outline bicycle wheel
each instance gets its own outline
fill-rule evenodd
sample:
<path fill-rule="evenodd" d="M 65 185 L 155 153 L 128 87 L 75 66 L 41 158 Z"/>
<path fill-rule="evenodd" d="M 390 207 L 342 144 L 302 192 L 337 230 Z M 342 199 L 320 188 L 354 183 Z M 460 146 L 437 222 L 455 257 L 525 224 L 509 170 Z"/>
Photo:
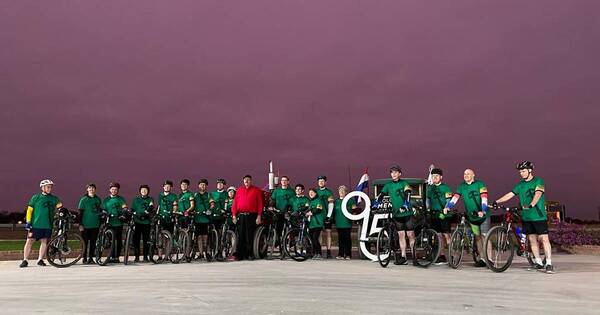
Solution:
<path fill-rule="evenodd" d="M 185 249 L 187 245 L 188 237 L 186 232 L 179 230 L 176 236 L 176 239 L 172 242 L 171 249 L 169 255 L 169 259 L 172 263 L 176 264 L 180 263 L 185 256 Z"/>
<path fill-rule="evenodd" d="M 214 229 L 210 229 L 208 232 L 206 244 L 206 260 L 210 262 L 215 260 L 218 253 L 218 249 L 219 239 L 218 232 Z"/>
<path fill-rule="evenodd" d="M 270 228 L 268 229 L 267 244 L 267 248 L 266 259 L 269 260 L 273 259 L 275 249 L 277 241 L 277 236 L 276 229 L 274 228 Z"/>
<path fill-rule="evenodd" d="M 196 259 L 198 251 L 197 238 L 197 236 L 192 233 L 188 233 L 188 240 L 186 246 L 185 254 L 185 258 L 188 263 L 195 259 Z"/>
<path fill-rule="evenodd" d="M 171 248 L 172 242 L 172 236 L 170 232 L 166 230 L 161 230 L 158 235 L 158 239 L 154 240 L 151 244 L 150 249 L 150 260 L 155 264 L 159 264 L 169 259 Z"/>
<path fill-rule="evenodd" d="M 290 257 L 295 261 L 305 261 L 311 255 L 312 251 L 312 242 L 308 236 L 308 233 L 302 233 L 301 229 L 297 228 L 293 228 L 288 230 L 284 238 L 284 248 L 286 255 Z"/>
<path fill-rule="evenodd" d="M 412 251 L 415 265 L 422 267 L 427 267 L 431 265 L 439 256 L 440 246 L 440 241 L 437 234 L 434 230 L 430 229 L 422 229 L 419 234 L 416 238 Z"/>
<path fill-rule="evenodd" d="M 128 265 L 129 261 L 130 248 L 134 245 L 133 242 L 133 227 L 129 226 L 126 233 L 124 248 L 124 260 L 123 258 L 124 265 Z"/>
<path fill-rule="evenodd" d="M 71 266 L 77 263 L 82 258 L 84 251 L 84 247 L 85 245 L 81 236 L 78 234 L 67 235 L 67 234 L 54 236 L 49 242 L 46 249 L 46 257 L 50 265 L 59 268 L 63 268 Z"/>
<path fill-rule="evenodd" d="M 484 258 L 489 268 L 495 272 L 502 272 L 509 268 L 513 260 L 515 249 L 515 243 L 508 230 L 502 226 L 496 226 L 489 231 L 484 241 Z M 492 256 L 488 258 L 488 254 Z"/>
<path fill-rule="evenodd" d="M 237 236 L 234 231 L 228 230 L 226 233 L 222 253 L 225 260 L 227 260 L 231 255 L 232 257 L 234 253 L 237 245 Z"/>
<path fill-rule="evenodd" d="M 253 251 L 255 259 L 263 259 L 266 257 L 268 245 L 267 235 L 268 231 L 265 226 L 259 226 L 255 232 L 253 244 Z"/>
<path fill-rule="evenodd" d="M 465 246 L 464 241 L 464 232 L 463 228 L 459 226 L 452 235 L 450 243 L 448 250 L 448 264 L 451 268 L 456 269 L 460 264 L 462 260 L 464 247 Z"/>
<path fill-rule="evenodd" d="M 115 235 L 113 229 L 106 229 L 103 234 L 98 237 L 97 245 L 96 250 L 96 260 L 97 264 L 101 266 L 105 266 L 108 262 L 113 250 L 113 248 L 115 245 Z"/>
<path fill-rule="evenodd" d="M 391 242 L 388 231 L 385 229 L 381 229 L 378 234 L 377 238 L 376 247 L 376 251 L 377 259 L 381 267 L 386 268 L 389 264 L 392 254 L 391 246 Z"/>

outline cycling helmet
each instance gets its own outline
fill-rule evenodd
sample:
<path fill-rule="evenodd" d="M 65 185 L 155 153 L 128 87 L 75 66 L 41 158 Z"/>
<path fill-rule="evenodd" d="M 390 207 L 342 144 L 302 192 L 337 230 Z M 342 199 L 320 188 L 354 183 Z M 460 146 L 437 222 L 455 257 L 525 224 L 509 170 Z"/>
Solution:
<path fill-rule="evenodd" d="M 228 192 L 232 190 L 233 190 L 235 193 L 236 189 L 234 186 L 230 186 L 227 190 Z"/>
<path fill-rule="evenodd" d="M 54 185 L 53 181 L 49 179 L 45 179 L 40 182 L 40 187 L 42 187 L 48 185 Z"/>
<path fill-rule="evenodd" d="M 216 183 L 223 183 L 221 184 L 226 185 L 226 180 L 222 178 L 218 178 L 216 181 Z"/>
<path fill-rule="evenodd" d="M 390 172 L 392 172 L 396 171 L 402 173 L 402 168 L 401 170 L 400 166 L 396 165 L 392 165 L 390 168 Z"/>
<path fill-rule="evenodd" d="M 443 176 L 443 172 L 442 169 L 437 168 L 433 168 L 435 169 L 432 169 L 431 174 L 433 175 L 437 174 L 438 175 Z"/>
<path fill-rule="evenodd" d="M 528 161 L 525 161 L 521 162 L 516 165 L 516 169 L 521 170 L 525 169 L 529 169 L 533 170 L 534 168 L 534 164 L 532 162 Z"/>
<path fill-rule="evenodd" d="M 319 176 L 318 176 L 317 180 L 321 180 L 321 179 L 325 181 L 327 181 L 327 176 L 323 175 Z"/>

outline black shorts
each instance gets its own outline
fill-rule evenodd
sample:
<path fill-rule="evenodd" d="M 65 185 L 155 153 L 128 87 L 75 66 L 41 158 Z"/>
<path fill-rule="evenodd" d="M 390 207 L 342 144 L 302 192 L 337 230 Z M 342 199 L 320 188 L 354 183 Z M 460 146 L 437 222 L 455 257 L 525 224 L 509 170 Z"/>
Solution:
<path fill-rule="evenodd" d="M 397 230 L 400 231 L 413 231 L 414 229 L 414 223 L 413 216 L 411 215 L 409 216 L 393 218 L 396 222 Z"/>
<path fill-rule="evenodd" d="M 432 227 L 436 232 L 441 233 L 451 233 L 451 231 L 452 217 L 446 217 L 443 219 L 438 218 L 440 217 L 433 217 L 432 220 Z"/>
<path fill-rule="evenodd" d="M 527 235 L 533 234 L 537 235 L 541 235 L 548 234 L 548 225 L 547 221 L 543 220 L 539 221 L 523 221 L 522 224 L 523 229 L 523 233 Z"/>
<path fill-rule="evenodd" d="M 330 222 L 324 223 L 324 229 L 327 230 L 331 230 L 333 225 L 334 224 L 330 221 L 332 220 L 328 221 Z"/>
<path fill-rule="evenodd" d="M 52 229 L 32 228 L 31 230 L 32 234 L 31 237 L 28 236 L 28 238 L 33 238 L 34 239 L 37 241 L 41 239 L 47 239 L 51 238 L 52 234 Z"/>
<path fill-rule="evenodd" d="M 198 235 L 208 235 L 208 223 L 195 223 L 195 233 Z"/>

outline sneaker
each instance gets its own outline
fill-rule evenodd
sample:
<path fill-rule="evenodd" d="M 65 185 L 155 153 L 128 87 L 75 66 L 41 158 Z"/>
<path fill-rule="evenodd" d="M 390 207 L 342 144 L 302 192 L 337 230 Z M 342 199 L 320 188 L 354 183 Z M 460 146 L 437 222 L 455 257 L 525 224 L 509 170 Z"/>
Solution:
<path fill-rule="evenodd" d="M 342 260 L 345 258 L 341 256 L 336 256 L 336 259 L 338 260 Z"/>
<path fill-rule="evenodd" d="M 546 273 L 548 274 L 552 274 L 556 273 L 554 271 L 553 265 L 546 265 L 545 270 Z"/>
<path fill-rule="evenodd" d="M 27 260 L 23 260 L 19 266 L 21 268 L 27 267 L 28 266 L 28 262 Z"/>
<path fill-rule="evenodd" d="M 401 257 L 395 260 L 394 263 L 396 265 L 407 265 L 408 263 L 408 261 L 406 257 L 402 256 Z"/>
<path fill-rule="evenodd" d="M 478 260 L 478 262 L 474 264 L 476 266 L 474 267 L 480 268 L 485 267 L 487 266 L 485 262 L 482 260 Z"/>
<path fill-rule="evenodd" d="M 343 259 L 347 260 L 351 260 L 351 256 L 347 256 Z"/>
<path fill-rule="evenodd" d="M 148 261 L 149 263 L 149 258 L 147 257 L 143 257 L 143 262 L 147 263 Z"/>
<path fill-rule="evenodd" d="M 540 264 L 535 263 L 534 267 L 533 268 L 534 270 L 543 271 L 544 271 L 544 266 Z"/>
<path fill-rule="evenodd" d="M 44 263 L 43 259 L 39 259 L 41 260 L 38 260 L 37 265 L 40 266 L 47 266 L 45 262 Z"/>

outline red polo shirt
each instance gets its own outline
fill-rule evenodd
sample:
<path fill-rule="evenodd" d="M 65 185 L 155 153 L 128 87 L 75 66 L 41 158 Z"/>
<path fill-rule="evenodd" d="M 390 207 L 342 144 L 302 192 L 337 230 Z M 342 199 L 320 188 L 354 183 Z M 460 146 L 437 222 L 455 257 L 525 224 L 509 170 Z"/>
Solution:
<path fill-rule="evenodd" d="M 231 211 L 233 216 L 235 216 L 239 213 L 258 213 L 258 215 L 262 215 L 263 207 L 263 191 L 253 185 L 248 188 L 242 186 L 237 189 L 235 197 L 233 202 Z"/>

